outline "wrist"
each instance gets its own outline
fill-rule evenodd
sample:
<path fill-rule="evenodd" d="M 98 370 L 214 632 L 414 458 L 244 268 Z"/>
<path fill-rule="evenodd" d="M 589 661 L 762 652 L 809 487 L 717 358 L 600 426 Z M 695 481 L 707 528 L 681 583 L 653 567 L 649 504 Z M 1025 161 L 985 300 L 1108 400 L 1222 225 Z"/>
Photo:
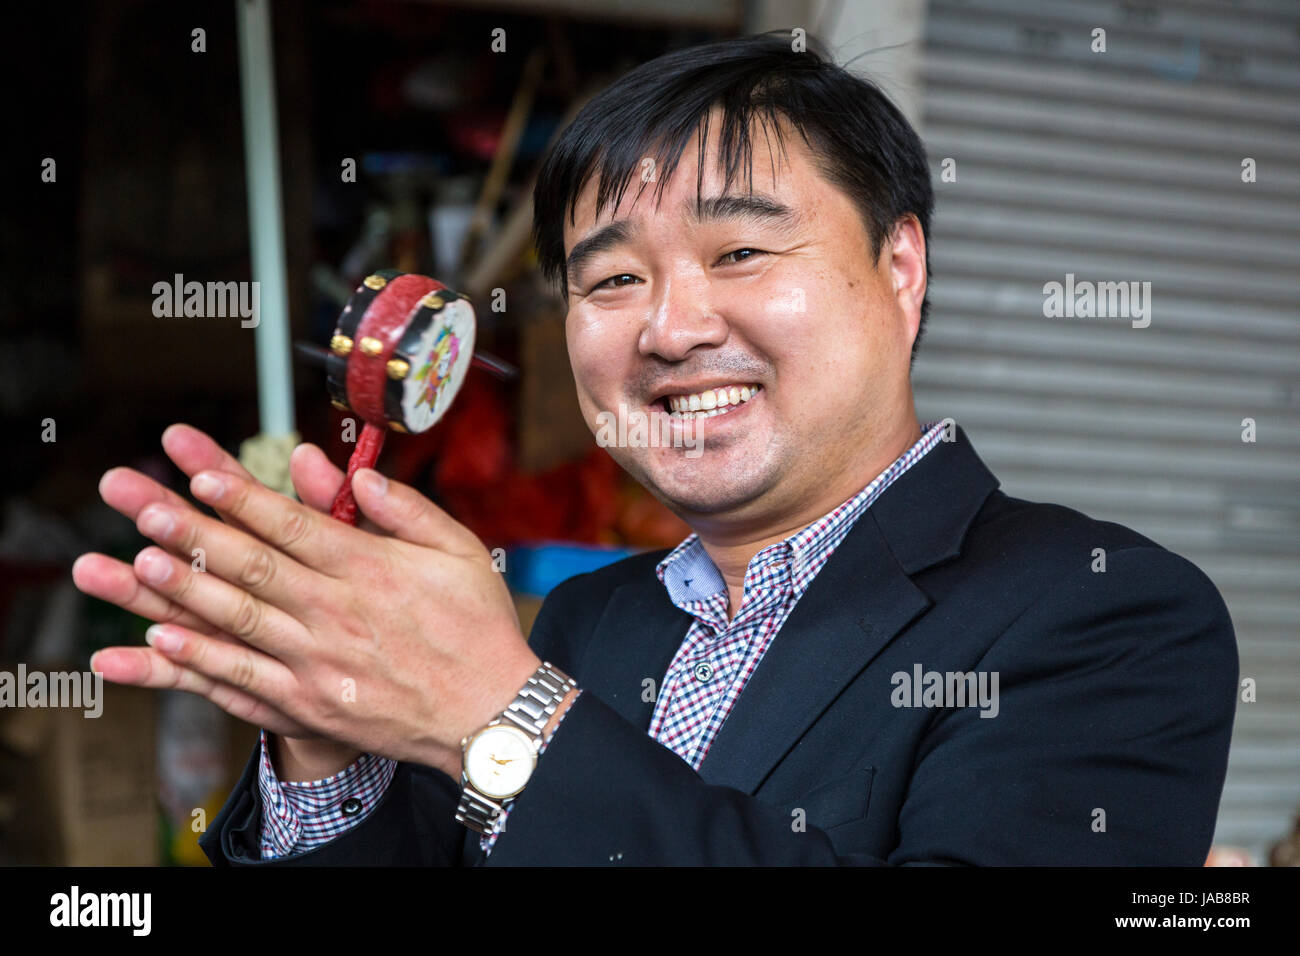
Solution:
<path fill-rule="evenodd" d="M 348 768 L 362 756 L 363 752 L 348 744 L 324 738 L 290 738 L 266 732 L 268 754 L 277 778 L 283 782 L 312 782 L 333 776 Z"/>
<path fill-rule="evenodd" d="M 528 679 L 505 710 L 481 729 L 462 741 L 464 761 L 461 798 L 457 808 L 456 820 L 485 836 L 490 833 L 526 787 L 553 734 L 580 692 L 573 678 L 548 662 L 542 662 Z"/>

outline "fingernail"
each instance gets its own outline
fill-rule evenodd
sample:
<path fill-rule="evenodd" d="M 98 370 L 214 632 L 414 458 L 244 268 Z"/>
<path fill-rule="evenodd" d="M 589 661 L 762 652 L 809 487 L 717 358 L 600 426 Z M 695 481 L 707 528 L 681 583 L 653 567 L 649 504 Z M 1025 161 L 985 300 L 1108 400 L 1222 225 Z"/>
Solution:
<path fill-rule="evenodd" d="M 169 537 L 174 528 L 174 521 L 171 515 L 166 510 L 150 505 L 139 517 L 139 530 L 148 537 L 156 539 L 164 539 Z"/>
<path fill-rule="evenodd" d="M 146 642 L 150 645 L 163 652 L 174 652 L 180 649 L 182 641 L 181 636 L 155 623 L 147 629 L 145 635 Z"/>
<path fill-rule="evenodd" d="M 201 473 L 192 480 L 192 491 L 198 497 L 205 500 L 214 500 L 220 497 L 225 490 L 225 483 L 210 473 Z"/>
<path fill-rule="evenodd" d="M 167 561 L 159 554 L 151 552 L 145 554 L 140 560 L 140 574 L 148 582 L 154 584 L 163 584 L 170 575 L 170 567 Z"/>
<path fill-rule="evenodd" d="M 388 487 L 388 481 L 383 475 L 376 471 L 372 470 L 367 470 L 363 477 L 364 483 L 370 488 L 372 493 L 378 496 L 386 495 Z"/>

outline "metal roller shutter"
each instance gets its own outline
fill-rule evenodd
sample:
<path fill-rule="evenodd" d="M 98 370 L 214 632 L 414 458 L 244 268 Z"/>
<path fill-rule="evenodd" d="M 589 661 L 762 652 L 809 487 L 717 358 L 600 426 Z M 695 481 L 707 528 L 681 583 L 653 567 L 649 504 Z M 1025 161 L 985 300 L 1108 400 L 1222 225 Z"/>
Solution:
<path fill-rule="evenodd" d="M 1257 703 L 1240 702 L 1215 843 L 1245 846 L 1263 863 L 1268 847 L 1290 830 L 1300 796 L 1300 316 L 1295 302 L 1300 249 L 1300 5 L 1293 0 L 1184 3 L 1088 0 L 932 0 L 923 57 L 923 125 L 938 201 L 932 240 L 932 312 L 913 374 L 922 420 L 952 415 L 966 428 L 1010 495 L 1061 503 L 1134 528 L 1196 563 L 1216 582 L 1231 610 L 1238 634 L 1242 676 L 1257 680 Z M 1069 275 L 1078 281 L 1151 282 L 1151 325 L 1137 329 L 1128 318 L 1045 318 L 1043 285 Z M 1093 28 L 1106 30 L 1106 53 L 1092 52 Z M 1255 159 L 1257 182 L 1242 182 L 1242 160 Z M 1258 423 L 1256 443 L 1241 440 L 1246 417 Z M 956 182 L 943 181 L 945 158 L 955 160 Z"/>

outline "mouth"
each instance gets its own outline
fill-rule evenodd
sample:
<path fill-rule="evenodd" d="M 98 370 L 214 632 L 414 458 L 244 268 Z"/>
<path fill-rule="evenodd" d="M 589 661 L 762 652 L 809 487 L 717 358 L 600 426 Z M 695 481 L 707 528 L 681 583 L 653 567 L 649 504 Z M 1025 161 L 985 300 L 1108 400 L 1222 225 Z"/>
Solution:
<path fill-rule="evenodd" d="M 733 383 L 689 393 L 667 393 L 655 400 L 654 404 L 675 419 L 694 420 L 724 416 L 742 407 L 761 392 L 762 386 L 756 383 Z"/>

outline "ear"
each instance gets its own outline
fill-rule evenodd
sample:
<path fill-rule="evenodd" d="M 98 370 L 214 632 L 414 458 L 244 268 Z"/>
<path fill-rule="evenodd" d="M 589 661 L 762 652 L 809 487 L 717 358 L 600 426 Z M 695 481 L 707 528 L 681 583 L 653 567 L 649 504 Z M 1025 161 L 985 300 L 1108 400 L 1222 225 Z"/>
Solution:
<path fill-rule="evenodd" d="M 896 301 L 907 322 L 907 341 L 909 349 L 914 342 L 920 326 L 920 312 L 927 288 L 926 251 L 925 237 L 918 219 L 910 214 L 897 221 L 889 243 L 884 252 L 889 258 L 889 270 Z"/>

